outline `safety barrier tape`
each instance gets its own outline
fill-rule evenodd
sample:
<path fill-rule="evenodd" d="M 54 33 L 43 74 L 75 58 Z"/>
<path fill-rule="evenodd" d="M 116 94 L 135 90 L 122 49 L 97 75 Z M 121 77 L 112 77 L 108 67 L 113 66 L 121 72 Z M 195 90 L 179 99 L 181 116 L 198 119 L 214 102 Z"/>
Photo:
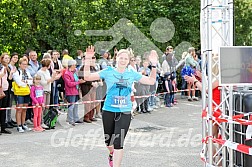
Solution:
<path fill-rule="evenodd" d="M 200 154 L 200 158 L 205 164 L 205 166 L 214 167 L 214 166 L 208 163 L 207 160 L 206 154 L 208 139 L 210 139 L 214 142 L 231 149 L 248 155 L 252 155 L 252 147 L 250 146 L 245 145 L 230 141 L 231 140 L 216 139 L 210 136 L 206 137 L 206 138 L 202 140 L 203 146 L 202 150 Z"/>
<path fill-rule="evenodd" d="M 87 104 L 101 102 L 105 100 L 95 100 L 93 101 L 85 101 L 79 102 L 69 103 L 53 104 L 43 106 L 45 107 L 53 107 L 62 106 L 66 106 L 76 104 Z M 24 109 L 31 108 L 42 107 L 40 106 L 29 106 L 25 107 L 14 107 L 0 108 L 0 110 L 4 110 L 19 109 Z"/>
<path fill-rule="evenodd" d="M 133 96 L 136 98 L 143 98 L 152 96 L 156 96 L 163 95 L 169 93 L 167 94 L 172 93 L 186 92 L 190 90 L 189 89 L 186 89 L 182 90 L 178 90 L 170 92 L 165 92 L 154 94 L 145 95 L 137 96 Z M 195 89 L 191 89 L 191 91 L 193 90 Z M 196 89 L 194 90 L 198 90 L 200 89 Z"/>
<path fill-rule="evenodd" d="M 208 114 L 206 110 L 203 110 L 202 113 L 202 118 L 206 119 L 207 120 L 213 120 L 218 122 L 221 123 L 225 122 L 226 123 L 238 124 L 245 125 L 252 125 L 252 120 L 240 119 L 246 116 L 249 116 L 249 114 L 252 114 L 252 113 L 241 114 L 230 117 L 230 116 L 224 114 L 220 115 L 223 117 L 221 118 L 217 118 L 213 116 L 212 117 Z"/>
<path fill-rule="evenodd" d="M 207 157 L 204 155 L 206 155 L 207 145 L 204 141 L 203 143 L 203 147 L 200 154 L 200 158 L 204 163 L 206 167 L 216 167 L 212 165 L 207 162 Z"/>
<path fill-rule="evenodd" d="M 105 100 L 96 100 L 92 101 L 84 101 L 71 103 L 67 103 L 55 104 L 46 105 L 43 107 L 51 107 L 66 106 L 75 104 L 79 105 L 77 104 L 88 104 L 93 103 L 102 102 Z M 12 107 L 0 108 L 0 111 L 3 110 L 21 109 L 34 108 L 39 107 L 37 106 L 28 106 L 26 107 Z M 153 94 L 138 96 L 134 96 L 134 98 L 146 98 L 152 96 L 157 96 L 166 94 L 169 92 L 163 92 L 161 93 Z M 184 92 L 188 91 L 188 89 L 184 89 L 186 90 L 178 90 L 171 92 L 173 93 Z M 191 90 L 195 90 L 194 89 L 191 89 Z M 196 90 L 197 90 L 199 89 L 195 89 Z"/>
<path fill-rule="evenodd" d="M 204 139 L 202 140 L 203 146 L 203 147 L 200 153 L 200 159 L 204 162 L 205 166 L 210 167 L 214 167 L 214 166 L 208 163 L 207 160 L 206 154 L 207 148 L 207 142 L 204 141 L 208 139 L 207 137 L 206 139 Z"/>
<path fill-rule="evenodd" d="M 217 139 L 210 136 L 206 137 L 203 141 L 206 145 L 209 138 L 210 139 L 214 142 L 226 147 L 239 152 L 249 155 L 252 155 L 252 147 L 250 146 L 249 146 L 242 144 L 230 141 L 230 140 Z"/>

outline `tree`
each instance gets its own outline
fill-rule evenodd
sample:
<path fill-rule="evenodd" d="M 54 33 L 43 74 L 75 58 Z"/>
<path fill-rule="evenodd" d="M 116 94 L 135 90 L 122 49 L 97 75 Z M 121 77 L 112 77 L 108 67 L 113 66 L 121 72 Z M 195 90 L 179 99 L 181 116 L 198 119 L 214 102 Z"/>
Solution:
<path fill-rule="evenodd" d="M 71 55 L 75 56 L 76 49 L 84 49 L 87 45 L 92 44 L 99 40 L 112 40 L 112 36 L 102 37 L 89 37 L 84 34 L 85 30 L 106 30 L 113 26 L 119 19 L 124 18 L 131 20 L 134 25 L 157 46 L 163 51 L 169 45 L 176 46 L 183 41 L 189 41 L 195 48 L 200 49 L 200 0 L 193 0 L 189 1 L 183 0 L 179 1 L 171 0 L 157 0 L 153 1 L 145 0 L 85 0 L 40 0 L 36 1 L 30 0 L 2 0 L 0 3 L 0 37 L 2 41 L 0 44 L 0 51 L 3 51 L 24 53 L 27 48 L 33 49 L 39 52 L 44 52 L 50 49 L 55 49 L 59 50 L 68 49 Z M 252 0 L 237 0 L 235 3 L 235 17 L 236 33 L 235 37 L 236 45 L 251 45 L 252 23 L 252 15 L 251 8 Z M 175 27 L 175 33 L 172 39 L 166 42 L 159 42 L 155 40 L 150 32 L 150 27 L 153 21 L 161 17 L 165 17 L 171 20 Z M 118 48 L 124 48 L 129 46 L 130 44 L 127 40 L 123 39 L 117 45 Z"/>
<path fill-rule="evenodd" d="M 235 41 L 235 45 L 240 46 L 238 45 L 245 46 L 251 46 L 252 44 L 252 0 L 236 0 L 235 3 L 235 11 L 234 9 L 235 17 L 235 35 L 234 39 Z"/>

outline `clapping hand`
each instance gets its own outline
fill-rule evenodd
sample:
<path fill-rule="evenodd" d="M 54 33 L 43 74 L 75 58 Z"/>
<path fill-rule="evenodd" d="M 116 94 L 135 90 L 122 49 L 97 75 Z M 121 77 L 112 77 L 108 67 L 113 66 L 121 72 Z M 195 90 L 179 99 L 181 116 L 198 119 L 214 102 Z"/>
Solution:
<path fill-rule="evenodd" d="M 92 82 L 92 86 L 96 88 L 99 86 L 97 82 Z"/>
<path fill-rule="evenodd" d="M 17 68 L 16 70 L 16 67 L 13 67 L 10 72 L 11 74 L 12 72 L 12 74 L 16 72 Z"/>
<path fill-rule="evenodd" d="M 85 83 L 86 81 L 82 79 L 79 79 L 79 83 Z"/>
<path fill-rule="evenodd" d="M 99 81 L 98 84 L 99 86 L 103 86 L 103 82 L 101 81 Z"/>

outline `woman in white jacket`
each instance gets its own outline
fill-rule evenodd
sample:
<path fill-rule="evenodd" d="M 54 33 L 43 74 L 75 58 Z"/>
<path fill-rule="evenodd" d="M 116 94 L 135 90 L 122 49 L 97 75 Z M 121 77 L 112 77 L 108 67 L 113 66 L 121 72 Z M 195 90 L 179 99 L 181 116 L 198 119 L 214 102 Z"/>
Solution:
<path fill-rule="evenodd" d="M 26 70 L 28 66 L 28 63 L 26 59 L 21 58 L 19 61 L 19 68 L 13 75 L 13 80 L 16 82 L 18 86 L 23 87 L 29 86 L 31 85 L 33 81 L 31 76 L 28 70 Z M 22 132 L 31 130 L 30 127 L 29 129 L 25 123 L 26 113 L 26 108 L 18 108 L 20 109 L 16 109 L 16 121 L 18 126 L 17 128 L 18 132 L 22 133 Z M 17 95 L 16 97 L 16 101 L 17 107 L 27 107 L 30 101 L 30 95 L 20 96 L 22 95 Z"/>

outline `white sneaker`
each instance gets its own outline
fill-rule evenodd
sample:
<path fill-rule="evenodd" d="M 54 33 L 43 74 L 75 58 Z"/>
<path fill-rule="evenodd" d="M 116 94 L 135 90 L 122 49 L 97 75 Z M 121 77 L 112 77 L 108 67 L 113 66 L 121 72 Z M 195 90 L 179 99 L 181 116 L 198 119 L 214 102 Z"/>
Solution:
<path fill-rule="evenodd" d="M 192 100 L 197 101 L 199 100 L 198 97 L 193 96 L 192 99 Z"/>
<path fill-rule="evenodd" d="M 146 110 L 151 111 L 153 111 L 153 109 L 154 108 L 150 107 Z"/>
<path fill-rule="evenodd" d="M 22 129 L 26 131 L 31 131 L 33 129 L 29 128 L 25 123 L 23 126 L 22 124 Z"/>
<path fill-rule="evenodd" d="M 154 105 L 153 107 L 154 109 L 158 109 L 158 106 Z"/>
<path fill-rule="evenodd" d="M 17 130 L 19 133 L 23 133 L 24 131 L 22 127 L 23 126 L 19 126 L 18 125 Z"/>
<path fill-rule="evenodd" d="M 28 119 L 25 123 L 28 125 L 33 125 L 33 122 L 32 121 Z"/>
<path fill-rule="evenodd" d="M 43 123 L 41 126 L 43 129 L 49 129 L 49 127 Z"/>
<path fill-rule="evenodd" d="M 95 117 L 96 118 L 102 119 L 102 118 L 101 114 L 96 114 Z"/>
<path fill-rule="evenodd" d="M 188 97 L 188 101 L 192 101 L 192 99 L 189 95 Z"/>

